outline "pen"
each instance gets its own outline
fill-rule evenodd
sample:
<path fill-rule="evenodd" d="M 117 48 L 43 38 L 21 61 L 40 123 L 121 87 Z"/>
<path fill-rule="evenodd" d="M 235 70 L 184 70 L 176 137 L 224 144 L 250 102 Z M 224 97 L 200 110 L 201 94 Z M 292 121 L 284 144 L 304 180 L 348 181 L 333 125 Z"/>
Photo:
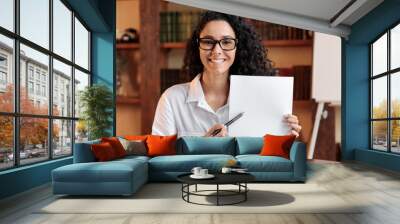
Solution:
<path fill-rule="evenodd" d="M 243 116 L 244 112 L 242 112 L 240 113 L 230 120 L 224 124 L 227 127 L 237 120 L 241 117 Z M 214 130 L 212 134 L 210 135 L 213 136 L 214 136 L 218 134 L 222 129 L 221 128 L 219 129 Z"/>

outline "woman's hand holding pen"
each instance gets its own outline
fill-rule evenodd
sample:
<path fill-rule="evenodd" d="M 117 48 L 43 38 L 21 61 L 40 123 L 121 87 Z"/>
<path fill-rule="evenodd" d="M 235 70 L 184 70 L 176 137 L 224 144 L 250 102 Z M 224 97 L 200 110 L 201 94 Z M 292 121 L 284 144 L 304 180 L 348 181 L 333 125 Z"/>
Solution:
<path fill-rule="evenodd" d="M 299 122 L 297 116 L 290 114 L 286 115 L 284 117 L 285 122 L 290 126 L 291 130 L 291 134 L 296 135 L 296 137 L 298 137 L 302 128 L 300 124 L 299 126 Z"/>
<path fill-rule="evenodd" d="M 205 135 L 205 137 L 223 137 L 227 136 L 227 129 L 224 124 L 216 124 L 210 128 Z M 221 131 L 220 131 L 215 135 L 211 135 L 213 134 L 215 130 L 218 130 L 216 129 L 221 129 Z"/>

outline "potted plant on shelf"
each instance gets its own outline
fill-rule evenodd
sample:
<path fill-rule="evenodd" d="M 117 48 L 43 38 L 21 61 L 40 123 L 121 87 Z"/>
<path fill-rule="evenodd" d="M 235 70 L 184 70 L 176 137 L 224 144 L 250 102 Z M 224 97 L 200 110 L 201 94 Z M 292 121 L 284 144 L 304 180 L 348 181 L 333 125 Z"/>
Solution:
<path fill-rule="evenodd" d="M 112 119 L 113 97 L 112 93 L 108 87 L 102 84 L 95 84 L 87 87 L 79 94 L 79 105 L 82 110 L 81 119 L 84 121 L 80 123 L 84 123 L 87 128 L 88 136 L 89 140 L 97 139 L 103 137 L 110 136 L 109 130 L 112 124 Z"/>

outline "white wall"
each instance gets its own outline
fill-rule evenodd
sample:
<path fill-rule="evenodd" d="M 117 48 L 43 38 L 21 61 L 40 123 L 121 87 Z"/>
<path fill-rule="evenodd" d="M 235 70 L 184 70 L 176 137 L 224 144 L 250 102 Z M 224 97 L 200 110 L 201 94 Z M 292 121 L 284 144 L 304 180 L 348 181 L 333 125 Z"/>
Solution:
<path fill-rule="evenodd" d="M 331 102 L 335 104 L 340 104 L 341 98 L 341 40 L 339 37 L 315 32 L 314 35 L 313 70 L 312 97 L 318 102 Z"/>

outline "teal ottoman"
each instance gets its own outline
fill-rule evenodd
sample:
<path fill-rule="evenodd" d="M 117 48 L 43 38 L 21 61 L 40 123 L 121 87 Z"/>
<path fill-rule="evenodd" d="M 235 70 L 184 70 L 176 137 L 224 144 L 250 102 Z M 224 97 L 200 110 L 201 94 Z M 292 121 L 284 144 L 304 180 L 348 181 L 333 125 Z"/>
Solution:
<path fill-rule="evenodd" d="M 53 187 L 53 193 L 56 194 L 79 195 L 131 195 L 137 191 L 141 186 L 147 182 L 148 178 L 148 168 L 147 157 L 139 156 L 133 156 L 114 161 L 102 162 L 76 163 L 60 167 L 52 171 Z"/>

